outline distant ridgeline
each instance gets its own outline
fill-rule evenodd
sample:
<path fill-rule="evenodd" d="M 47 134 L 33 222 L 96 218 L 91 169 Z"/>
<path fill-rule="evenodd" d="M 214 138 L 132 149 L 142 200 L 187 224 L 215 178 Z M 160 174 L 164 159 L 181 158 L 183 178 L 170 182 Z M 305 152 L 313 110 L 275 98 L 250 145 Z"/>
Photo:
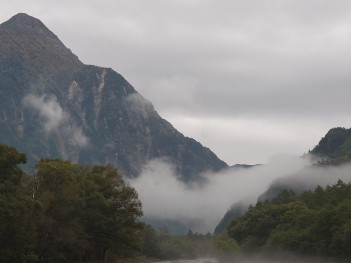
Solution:
<path fill-rule="evenodd" d="M 42 158 L 61 158 L 72 162 L 92 165 L 99 164 L 111 164 L 119 169 L 122 175 L 132 177 L 137 176 L 147 161 L 156 158 L 165 158 L 174 164 L 176 171 L 184 181 L 197 180 L 200 173 L 210 170 L 217 171 L 229 167 L 209 149 L 204 147 L 198 142 L 181 134 L 168 122 L 160 117 L 150 102 L 145 99 L 119 74 L 111 69 L 83 64 L 41 21 L 26 14 L 18 14 L 0 26 L 0 142 L 16 147 L 19 151 L 27 153 L 28 161 L 26 169 L 33 168 L 34 164 Z"/>

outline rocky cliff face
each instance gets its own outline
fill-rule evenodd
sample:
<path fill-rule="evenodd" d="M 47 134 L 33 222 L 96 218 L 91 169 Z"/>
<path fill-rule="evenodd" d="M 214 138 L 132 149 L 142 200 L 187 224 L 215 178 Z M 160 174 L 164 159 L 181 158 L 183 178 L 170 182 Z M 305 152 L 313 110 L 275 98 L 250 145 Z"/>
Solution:
<path fill-rule="evenodd" d="M 40 158 L 64 158 L 74 162 L 92 164 L 113 164 L 126 176 L 137 176 L 146 162 L 154 158 L 165 157 L 174 164 L 178 173 L 186 180 L 196 179 L 199 174 L 207 170 L 217 171 L 227 167 L 215 154 L 193 139 L 184 136 L 176 130 L 154 110 L 153 105 L 139 94 L 122 76 L 111 69 L 82 64 L 72 52 L 63 45 L 59 39 L 38 20 L 25 14 L 18 14 L 0 26 L 0 141 L 14 146 L 20 151 L 27 152 L 31 166 Z"/>

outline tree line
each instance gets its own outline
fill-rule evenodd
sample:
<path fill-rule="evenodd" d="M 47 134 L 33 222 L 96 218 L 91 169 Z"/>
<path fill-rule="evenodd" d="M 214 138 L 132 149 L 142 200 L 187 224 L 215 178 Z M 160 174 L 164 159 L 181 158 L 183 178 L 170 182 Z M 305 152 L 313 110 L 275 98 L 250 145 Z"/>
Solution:
<path fill-rule="evenodd" d="M 95 166 L 91 168 L 87 165 L 75 164 L 59 159 L 44 159 L 37 162 L 34 174 L 26 174 L 19 165 L 26 163 L 26 155 L 18 152 L 15 148 L 0 143 L 0 263 L 69 262 L 133 262 L 175 259 L 189 259 L 193 258 L 219 255 L 236 251 L 237 246 L 236 242 L 227 236 L 215 237 L 210 234 L 204 235 L 191 231 L 185 236 L 169 236 L 167 229 L 156 229 L 140 221 L 142 214 L 142 206 L 135 189 L 126 184 L 115 168 L 108 166 Z"/>
<path fill-rule="evenodd" d="M 247 252 L 260 252 L 264 253 L 291 252 L 295 254 L 351 260 L 351 184 L 339 180 L 335 185 L 323 188 L 319 186 L 313 191 L 306 191 L 299 195 L 292 190 L 283 190 L 274 198 L 270 201 L 259 202 L 254 206 L 250 206 L 246 214 L 233 220 L 228 228 L 227 232 L 230 237 L 238 243 L 240 251 Z"/>
<path fill-rule="evenodd" d="M 91 168 L 85 165 L 72 164 L 68 161 L 58 159 L 52 160 L 42 160 L 37 163 L 34 174 L 30 175 L 23 172 L 19 165 L 26 162 L 26 155 L 19 152 L 14 148 L 0 143 L 0 262 L 77 262 L 97 260 L 106 260 L 110 257 L 115 259 L 128 257 L 140 251 L 144 226 L 139 220 L 142 215 L 142 207 L 135 190 L 126 184 L 116 170 L 110 166 L 95 166 Z"/>

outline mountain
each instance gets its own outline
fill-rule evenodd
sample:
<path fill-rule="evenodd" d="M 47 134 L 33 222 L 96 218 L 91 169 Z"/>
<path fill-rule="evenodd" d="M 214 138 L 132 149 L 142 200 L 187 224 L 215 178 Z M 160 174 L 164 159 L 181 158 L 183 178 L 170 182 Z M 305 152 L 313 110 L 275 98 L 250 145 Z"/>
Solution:
<path fill-rule="evenodd" d="M 226 234 L 228 228 L 232 220 L 245 214 L 248 209 L 248 205 L 243 203 L 244 202 L 238 202 L 234 204 L 233 204 L 230 209 L 229 209 L 216 227 L 213 234 L 216 235 L 221 235 Z"/>
<path fill-rule="evenodd" d="M 329 130 L 326 134 L 313 149 L 310 153 L 309 157 L 316 158 L 318 160 L 316 164 L 310 167 L 306 167 L 298 173 L 279 178 L 272 182 L 267 190 L 258 197 L 258 201 L 263 202 L 266 200 L 271 200 L 277 196 L 283 189 L 292 189 L 295 193 L 300 194 L 304 191 L 312 190 L 316 188 L 321 182 L 317 180 L 312 180 L 322 171 L 318 168 L 330 167 L 332 165 L 339 165 L 351 161 L 351 129 L 348 129 L 340 127 L 336 127 Z M 247 206 L 243 206 L 240 202 L 232 205 L 215 229 L 214 234 L 224 234 L 231 221 L 236 218 L 244 214 L 247 210 Z M 246 168 L 246 166 L 239 165 L 235 165 L 230 168 L 242 167 Z M 324 182 L 326 185 L 326 181 L 324 178 Z"/>
<path fill-rule="evenodd" d="M 121 75 L 109 68 L 83 64 L 41 21 L 26 14 L 20 13 L 0 25 L 0 142 L 14 146 L 21 152 L 26 152 L 29 160 L 29 170 L 41 158 L 61 158 L 70 160 L 74 163 L 99 164 L 113 164 L 123 175 L 131 177 L 137 176 L 147 161 L 156 158 L 164 158 L 173 163 L 177 172 L 183 180 L 196 180 L 199 174 L 208 170 L 217 171 L 228 167 L 226 163 L 220 160 L 213 152 L 196 141 L 181 134 L 168 122 L 160 117 L 151 103 L 142 97 Z"/>
<path fill-rule="evenodd" d="M 306 167 L 298 173 L 277 179 L 271 183 L 270 187 L 265 192 L 259 196 L 258 201 L 270 200 L 277 196 L 283 189 L 292 189 L 298 194 L 299 194 L 307 190 L 312 190 L 317 187 L 317 180 L 312 180 L 316 174 L 320 174 L 322 171 L 317 169 L 322 168 L 331 168 L 351 161 L 351 129 L 348 129 L 340 127 L 336 127 L 329 130 L 327 133 L 309 153 L 312 160 L 317 159 L 316 163 L 310 167 Z M 319 182 L 320 185 L 323 182 Z"/>
<path fill-rule="evenodd" d="M 351 129 L 341 128 L 343 127 L 336 127 L 338 128 L 333 128 L 329 130 L 327 134 L 323 137 L 310 153 L 313 153 L 311 154 L 327 159 L 323 161 L 332 164 L 340 164 L 351 161 Z"/>
<path fill-rule="evenodd" d="M 229 167 L 232 169 L 242 169 L 253 168 L 253 167 L 261 165 L 262 164 L 255 164 L 251 165 L 247 164 L 236 164 Z"/>

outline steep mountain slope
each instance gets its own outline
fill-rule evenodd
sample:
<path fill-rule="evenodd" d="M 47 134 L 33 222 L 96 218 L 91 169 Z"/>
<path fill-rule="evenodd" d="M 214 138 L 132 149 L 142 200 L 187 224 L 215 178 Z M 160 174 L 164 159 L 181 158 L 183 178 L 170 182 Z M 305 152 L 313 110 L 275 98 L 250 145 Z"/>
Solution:
<path fill-rule="evenodd" d="M 39 20 L 25 14 L 18 14 L 0 26 L 0 142 L 15 146 L 19 151 L 27 153 L 31 166 L 40 158 L 52 158 L 59 157 L 80 163 L 97 164 L 111 163 L 127 176 L 137 176 L 146 162 L 154 158 L 166 158 L 175 165 L 176 171 L 186 180 L 196 179 L 199 174 L 207 170 L 217 171 L 227 167 L 215 154 L 196 141 L 181 134 L 169 123 L 158 115 L 151 103 L 138 94 L 132 86 L 119 74 L 109 68 L 85 65 Z"/>
<path fill-rule="evenodd" d="M 340 164 L 351 161 L 351 129 L 342 128 L 341 126 L 336 128 L 331 128 L 328 132 L 320 141 L 314 148 L 311 152 L 313 154 L 327 159 L 324 161 L 333 164 Z"/>
<path fill-rule="evenodd" d="M 248 209 L 248 205 L 241 202 L 239 202 L 234 204 L 233 204 L 230 209 L 229 209 L 216 227 L 214 231 L 214 235 L 221 235 L 226 234 L 228 228 L 232 220 L 245 214 Z"/>

